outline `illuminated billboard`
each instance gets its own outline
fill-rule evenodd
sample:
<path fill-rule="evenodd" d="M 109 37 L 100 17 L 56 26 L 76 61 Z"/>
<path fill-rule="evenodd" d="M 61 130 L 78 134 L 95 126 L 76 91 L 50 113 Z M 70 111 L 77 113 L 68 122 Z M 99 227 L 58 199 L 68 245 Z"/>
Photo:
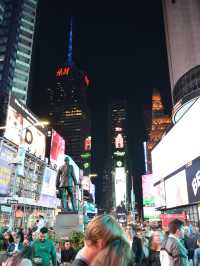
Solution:
<path fill-rule="evenodd" d="M 147 174 L 149 175 L 143 175 L 142 178 L 142 182 L 143 198 L 143 206 L 155 206 L 155 187 L 153 185 L 153 178 L 152 174 Z"/>
<path fill-rule="evenodd" d="M 116 206 L 120 205 L 121 201 L 126 201 L 126 196 L 127 192 L 126 187 L 126 175 L 125 168 L 123 167 L 116 167 L 115 170 L 115 200 Z"/>
<path fill-rule="evenodd" d="M 35 126 L 39 121 L 35 115 L 24 105 L 17 99 L 11 95 L 8 107 L 6 124 L 6 128 L 4 133 L 4 137 L 12 142 L 17 145 L 24 144 L 29 152 L 42 159 L 44 159 L 45 155 L 46 139 L 44 134 L 40 128 L 40 130 Z"/>
<path fill-rule="evenodd" d="M 116 137 L 115 138 L 115 148 L 118 149 L 123 149 L 124 147 L 124 141 L 123 137 L 121 133 L 118 133 Z"/>
<path fill-rule="evenodd" d="M 53 166 L 56 165 L 58 167 L 59 167 L 64 163 L 65 151 L 65 140 L 54 130 L 52 130 L 51 144 L 50 157 L 50 161 Z"/>
<path fill-rule="evenodd" d="M 152 166 L 154 179 L 154 183 L 155 183 L 168 176 L 176 171 L 188 163 L 200 156 L 200 143 L 199 139 L 200 133 L 200 125 L 199 121 L 200 107 L 200 97 L 196 101 L 184 115 L 174 126 L 162 139 L 155 147 L 152 151 L 151 155 L 152 157 Z"/>

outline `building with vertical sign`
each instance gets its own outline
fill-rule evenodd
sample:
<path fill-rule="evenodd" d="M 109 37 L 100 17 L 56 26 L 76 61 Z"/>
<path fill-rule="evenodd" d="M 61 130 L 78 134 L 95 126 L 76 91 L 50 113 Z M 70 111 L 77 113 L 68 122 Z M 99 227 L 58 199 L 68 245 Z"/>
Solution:
<path fill-rule="evenodd" d="M 151 122 L 151 126 L 148 137 L 147 145 L 144 145 L 146 157 L 147 157 L 146 164 L 147 162 L 146 171 L 148 173 L 152 173 L 151 158 L 151 152 L 152 150 L 161 139 L 163 136 L 166 130 L 170 125 L 171 123 L 171 119 L 169 115 L 165 114 L 161 96 L 159 90 L 154 88 L 152 96 L 152 101 Z"/>
<path fill-rule="evenodd" d="M 127 202 L 127 181 L 128 177 L 127 154 L 127 143 L 126 126 L 127 108 L 125 100 L 115 100 L 109 105 L 108 120 L 109 128 L 108 137 L 108 155 L 106 159 L 106 162 L 103 177 L 103 190 L 104 194 L 107 198 L 104 205 L 105 209 L 111 209 L 119 205 L 121 201 Z"/>
<path fill-rule="evenodd" d="M 72 45 L 72 17 L 69 24 L 69 36 L 67 54 L 67 62 L 55 70 L 54 83 L 51 87 L 47 89 L 48 96 L 49 100 L 49 117 L 52 125 L 61 135 L 64 138 L 66 146 L 65 151 L 82 169 L 82 163 L 81 154 L 84 152 L 85 140 L 90 134 L 90 121 L 89 112 L 87 104 L 87 90 L 90 84 L 87 74 L 76 66 L 77 65 L 73 62 Z"/>
<path fill-rule="evenodd" d="M 14 0 L 16 1 L 8 0 L 1 0 L 0 3 L 0 86 L 1 90 L 6 92 L 10 92 L 18 98 L 24 103 L 26 103 L 28 95 L 29 80 L 30 72 L 33 41 L 35 27 L 36 17 L 37 0 Z M 1 93 L 1 98 L 3 95 Z"/>

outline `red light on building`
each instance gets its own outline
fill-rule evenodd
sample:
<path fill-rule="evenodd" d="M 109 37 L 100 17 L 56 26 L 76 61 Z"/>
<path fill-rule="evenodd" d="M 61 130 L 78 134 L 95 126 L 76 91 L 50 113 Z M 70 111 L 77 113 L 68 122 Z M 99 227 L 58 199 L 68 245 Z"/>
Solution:
<path fill-rule="evenodd" d="M 59 68 L 56 72 L 56 76 L 60 77 L 61 76 L 67 76 L 69 74 L 70 68 L 71 67 L 66 67 L 62 68 Z"/>
<path fill-rule="evenodd" d="M 87 76 L 85 74 L 84 78 L 86 85 L 89 86 L 90 82 Z"/>
<path fill-rule="evenodd" d="M 84 142 L 84 150 L 86 151 L 90 151 L 91 149 L 91 136 L 90 136 L 86 138 Z"/>

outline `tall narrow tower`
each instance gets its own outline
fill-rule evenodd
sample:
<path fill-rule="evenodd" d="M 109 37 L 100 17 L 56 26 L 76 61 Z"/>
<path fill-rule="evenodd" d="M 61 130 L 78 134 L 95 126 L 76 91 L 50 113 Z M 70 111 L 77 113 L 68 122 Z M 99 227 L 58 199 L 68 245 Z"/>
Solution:
<path fill-rule="evenodd" d="M 58 67 L 55 73 L 55 86 L 48 88 L 49 104 L 49 115 L 51 122 L 52 126 L 64 137 L 66 145 L 66 153 L 72 157 L 79 166 L 82 166 L 81 154 L 84 152 L 84 144 L 85 140 L 90 136 L 90 126 L 89 111 L 87 105 L 87 89 L 89 85 L 89 81 L 85 72 L 81 70 L 77 67 L 73 61 L 73 55 L 72 51 L 73 47 L 72 18 L 70 22 L 67 55 L 67 62 L 63 65 Z"/>

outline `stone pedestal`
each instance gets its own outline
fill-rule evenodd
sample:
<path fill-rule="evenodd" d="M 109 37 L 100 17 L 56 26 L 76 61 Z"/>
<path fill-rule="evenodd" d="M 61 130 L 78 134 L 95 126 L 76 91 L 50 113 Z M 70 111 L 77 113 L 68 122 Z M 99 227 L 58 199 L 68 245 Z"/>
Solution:
<path fill-rule="evenodd" d="M 79 212 L 60 212 L 56 217 L 55 231 L 58 238 L 64 238 L 68 237 L 71 232 L 74 231 L 79 231 L 83 232 L 83 214 Z"/>

